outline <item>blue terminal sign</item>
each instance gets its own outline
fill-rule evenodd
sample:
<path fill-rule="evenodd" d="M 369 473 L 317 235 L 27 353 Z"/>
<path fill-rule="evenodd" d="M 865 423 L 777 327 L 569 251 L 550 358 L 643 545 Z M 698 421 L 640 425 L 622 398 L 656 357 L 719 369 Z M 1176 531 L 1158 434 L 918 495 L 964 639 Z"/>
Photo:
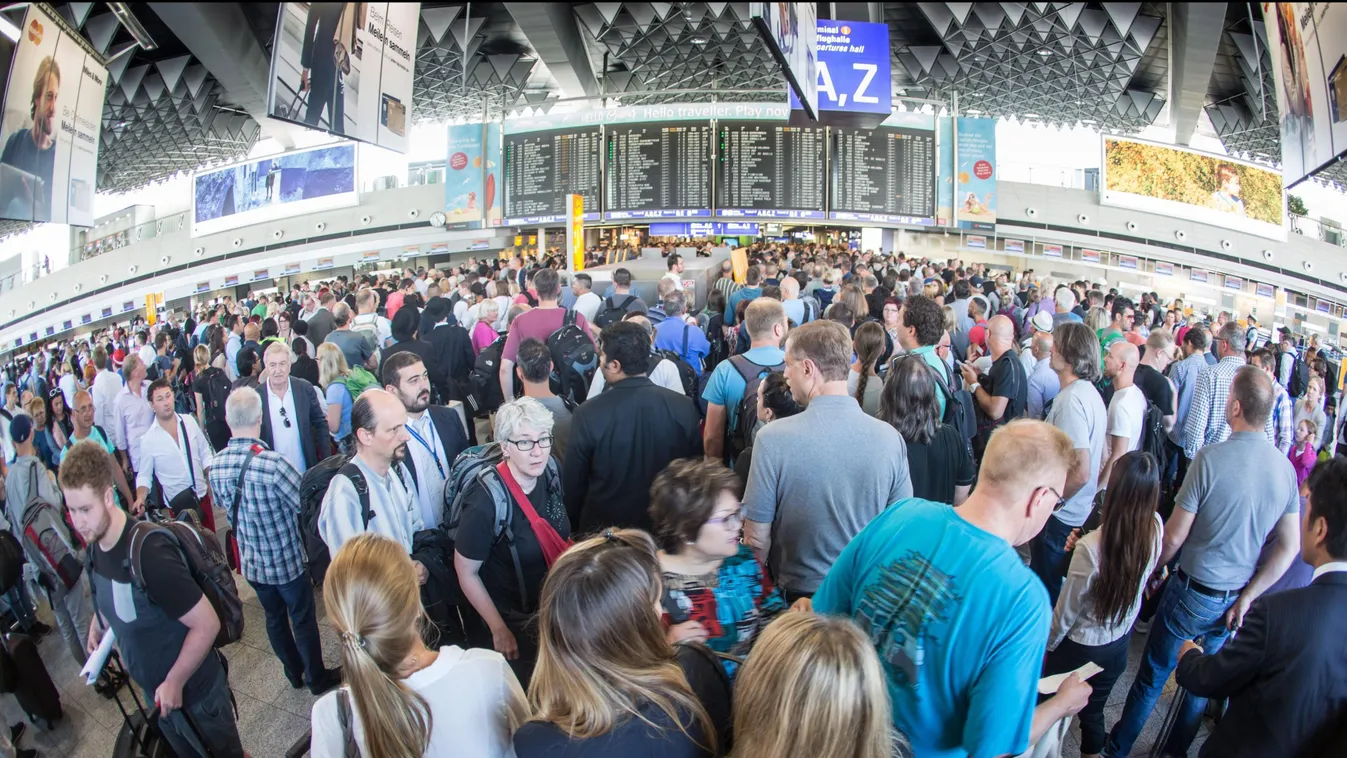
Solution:
<path fill-rule="evenodd" d="M 821 111 L 890 114 L 892 107 L 890 41 L 887 24 L 849 21 L 819 20 L 817 26 L 817 40 L 818 106 Z M 798 99 L 790 89 L 790 105 L 792 109 L 802 108 Z"/>

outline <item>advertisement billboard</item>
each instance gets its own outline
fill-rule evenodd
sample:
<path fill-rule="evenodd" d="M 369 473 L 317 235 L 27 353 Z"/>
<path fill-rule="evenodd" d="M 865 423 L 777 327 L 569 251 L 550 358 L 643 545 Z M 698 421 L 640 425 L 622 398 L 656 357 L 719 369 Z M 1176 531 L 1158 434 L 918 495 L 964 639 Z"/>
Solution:
<path fill-rule="evenodd" d="M 817 4 L 790 2 L 759 2 L 752 5 L 752 14 L 764 41 L 781 66 L 789 87 L 796 93 L 806 114 L 810 119 L 817 120 L 818 108 L 817 37 Z"/>
<path fill-rule="evenodd" d="M 19 39 L 13 47 L 0 132 L 0 218 L 27 221 L 47 221 L 82 226 L 93 226 L 98 152 L 107 72 L 77 36 L 68 35 L 37 3 L 27 7 Z M 8 54 L 9 38 L 1 36 L 0 58 Z"/>
<path fill-rule="evenodd" d="M 1280 121 L 1283 179 L 1286 188 L 1294 185 L 1347 151 L 1347 8 L 1340 3 L 1262 3 L 1268 45 L 1275 74 L 1277 103 Z"/>
<path fill-rule="evenodd" d="M 996 120 L 988 118 L 973 118 L 959 117 L 957 125 L 955 166 L 956 190 L 954 217 L 959 227 L 966 229 L 994 230 L 996 221 Z"/>
<path fill-rule="evenodd" d="M 407 152 L 411 119 L 414 56 L 421 3 L 314 3 L 280 2 L 271 62 L 267 115 L 401 152 Z"/>
<path fill-rule="evenodd" d="M 448 229 L 463 229 L 480 228 L 484 217 L 483 207 L 486 202 L 485 171 L 485 124 L 448 124 L 447 153 L 445 169 L 445 210 Z"/>
<path fill-rule="evenodd" d="M 355 144 L 347 143 L 294 152 L 197 173 L 193 178 L 194 198 L 192 236 L 198 236 L 283 217 L 357 204 L 355 161 Z"/>
<path fill-rule="evenodd" d="M 1112 136 L 1104 136 L 1100 203 L 1184 218 L 1274 239 L 1284 239 L 1284 205 L 1281 174 L 1273 169 L 1220 156 L 1177 147 Z"/>
<path fill-rule="evenodd" d="M 817 25 L 817 84 L 818 106 L 821 111 L 870 113 L 889 115 L 892 109 L 891 44 L 887 24 L 850 21 L 820 20 Z M 801 109 L 799 98 L 789 90 L 791 109 Z"/>

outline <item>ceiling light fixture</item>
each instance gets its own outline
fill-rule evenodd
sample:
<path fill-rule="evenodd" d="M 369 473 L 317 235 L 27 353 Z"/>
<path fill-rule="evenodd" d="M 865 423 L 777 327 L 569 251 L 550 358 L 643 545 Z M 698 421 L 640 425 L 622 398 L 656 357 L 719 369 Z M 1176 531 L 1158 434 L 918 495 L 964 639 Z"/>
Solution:
<path fill-rule="evenodd" d="M 1037 51 L 1037 54 L 1044 57 L 1052 56 L 1052 51 L 1048 49 L 1044 48 Z"/>

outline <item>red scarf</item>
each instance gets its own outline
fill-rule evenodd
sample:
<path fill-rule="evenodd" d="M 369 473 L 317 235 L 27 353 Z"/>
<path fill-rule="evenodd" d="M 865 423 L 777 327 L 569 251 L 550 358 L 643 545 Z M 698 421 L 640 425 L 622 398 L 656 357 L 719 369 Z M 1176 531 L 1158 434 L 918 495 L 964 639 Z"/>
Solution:
<path fill-rule="evenodd" d="M 562 538 L 555 528 L 535 511 L 529 499 L 513 476 L 506 462 L 502 461 L 496 468 L 507 488 L 527 518 L 543 553 L 546 565 L 550 568 L 563 552 L 573 544 L 571 540 Z"/>

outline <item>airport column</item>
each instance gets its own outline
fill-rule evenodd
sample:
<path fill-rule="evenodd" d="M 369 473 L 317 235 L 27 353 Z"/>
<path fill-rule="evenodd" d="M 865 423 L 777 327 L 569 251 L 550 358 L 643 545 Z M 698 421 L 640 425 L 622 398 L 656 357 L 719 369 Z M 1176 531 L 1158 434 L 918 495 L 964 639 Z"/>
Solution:
<path fill-rule="evenodd" d="M 567 221 L 565 239 L 565 250 L 567 271 L 572 275 L 584 269 L 584 240 L 583 217 L 584 209 L 583 196 L 578 194 L 570 194 L 566 196 Z"/>

